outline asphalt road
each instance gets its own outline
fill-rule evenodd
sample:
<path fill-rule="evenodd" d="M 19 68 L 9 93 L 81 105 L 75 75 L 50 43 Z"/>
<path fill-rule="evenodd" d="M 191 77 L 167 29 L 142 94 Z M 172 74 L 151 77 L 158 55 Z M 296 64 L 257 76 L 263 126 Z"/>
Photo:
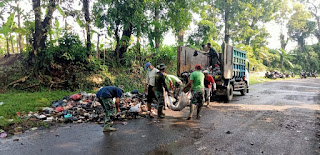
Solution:
<path fill-rule="evenodd" d="M 166 118 L 162 120 L 154 119 L 144 119 L 128 120 L 128 125 L 122 125 L 120 121 L 114 125 L 119 130 L 111 133 L 103 133 L 101 125 L 93 124 L 82 124 L 66 125 L 49 129 L 27 132 L 20 135 L 0 140 L 0 155 L 23 154 L 47 154 L 131 154 L 227 154 L 225 155 L 234 154 L 238 155 L 247 154 L 270 154 L 274 155 L 289 154 L 305 155 L 314 154 L 320 154 L 320 79 L 309 79 L 300 79 L 270 82 L 253 85 L 250 90 L 250 93 L 245 96 L 240 96 L 240 93 L 236 93 L 232 102 L 228 103 L 212 102 L 210 107 L 202 109 L 202 118 L 199 120 L 185 120 L 189 110 L 188 106 L 182 112 L 174 112 L 166 110 Z"/>

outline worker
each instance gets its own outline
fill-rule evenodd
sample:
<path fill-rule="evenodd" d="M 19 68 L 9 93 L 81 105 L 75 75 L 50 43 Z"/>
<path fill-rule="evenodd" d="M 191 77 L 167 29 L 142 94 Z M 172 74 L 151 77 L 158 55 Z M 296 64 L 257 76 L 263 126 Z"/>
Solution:
<path fill-rule="evenodd" d="M 165 106 L 164 95 L 164 89 L 169 95 L 169 92 L 167 86 L 165 82 L 165 68 L 166 68 L 165 64 L 161 64 L 160 63 L 159 68 L 160 71 L 156 73 L 155 80 L 155 90 L 156 100 L 158 103 L 158 118 L 164 118 L 165 116 L 163 112 L 164 104 Z"/>
<path fill-rule="evenodd" d="M 169 84 L 169 90 L 172 91 L 173 91 L 173 96 L 176 100 L 176 102 L 178 102 L 180 93 L 181 92 L 181 88 L 183 84 L 181 80 L 177 77 L 173 75 L 165 74 L 167 84 L 168 82 Z"/>
<path fill-rule="evenodd" d="M 207 46 L 203 44 L 202 47 L 202 51 L 208 52 L 207 51 L 209 50 L 208 46 Z"/>
<path fill-rule="evenodd" d="M 189 120 L 192 118 L 193 110 L 193 105 L 195 104 L 197 108 L 197 119 L 200 119 L 200 112 L 203 105 L 204 89 L 204 75 L 201 71 L 202 67 L 201 64 L 197 64 L 195 67 L 195 71 L 191 73 L 189 82 L 188 83 L 183 89 L 184 93 L 186 89 L 191 87 L 192 96 L 190 106 L 190 112 L 188 117 L 187 120 Z"/>
<path fill-rule="evenodd" d="M 180 88 L 178 87 L 182 86 L 182 81 L 177 77 L 173 75 L 168 74 L 164 74 L 166 78 L 166 81 L 169 82 L 169 90 L 170 90 L 174 91 L 175 89 L 176 88 Z"/>
<path fill-rule="evenodd" d="M 152 118 L 151 113 L 151 104 L 155 98 L 154 88 L 155 84 L 155 77 L 157 72 L 159 72 L 159 70 L 154 67 L 150 62 L 148 62 L 145 64 L 145 68 L 147 71 L 145 85 L 145 91 L 147 94 L 147 106 L 150 117 Z"/>
<path fill-rule="evenodd" d="M 120 99 L 123 93 L 123 88 L 121 88 L 113 86 L 105 86 L 107 87 L 102 87 L 96 94 L 96 96 L 101 104 L 105 112 L 105 118 L 103 132 L 114 131 L 116 131 L 116 128 L 111 127 L 113 123 L 112 122 L 111 117 L 114 117 L 118 111 L 119 113 L 120 111 L 119 107 L 120 101 Z M 117 98 L 116 99 L 114 103 L 113 98 Z"/>
<path fill-rule="evenodd" d="M 208 54 L 210 59 L 209 63 L 210 65 L 208 66 L 213 66 L 213 68 L 215 68 L 215 64 L 218 64 L 218 55 L 214 48 L 211 47 L 211 43 L 207 43 L 207 47 L 209 48 L 209 53 Z"/>
<path fill-rule="evenodd" d="M 203 72 L 205 77 L 204 79 L 204 83 L 205 89 L 204 87 L 205 93 L 205 101 L 207 104 L 206 106 L 208 107 L 209 106 L 211 93 L 212 88 L 212 84 L 216 83 L 215 82 L 212 76 L 210 75 L 208 70 L 206 70 Z"/>

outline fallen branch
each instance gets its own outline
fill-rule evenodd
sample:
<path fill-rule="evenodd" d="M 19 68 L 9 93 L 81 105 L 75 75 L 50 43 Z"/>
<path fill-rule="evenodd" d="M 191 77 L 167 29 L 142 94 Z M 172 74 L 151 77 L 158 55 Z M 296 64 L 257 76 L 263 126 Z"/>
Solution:
<path fill-rule="evenodd" d="M 3 91 L 5 91 L 9 86 L 14 85 L 15 86 L 19 83 L 25 82 L 27 78 L 28 80 L 29 76 L 25 76 L 21 78 L 8 84 L 8 85 L 3 88 Z"/>

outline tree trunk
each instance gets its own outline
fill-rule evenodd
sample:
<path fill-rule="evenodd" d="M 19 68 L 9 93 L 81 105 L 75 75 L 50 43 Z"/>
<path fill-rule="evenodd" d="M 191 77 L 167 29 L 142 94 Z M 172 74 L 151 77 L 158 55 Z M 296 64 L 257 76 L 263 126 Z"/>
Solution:
<path fill-rule="evenodd" d="M 288 40 L 285 40 L 285 36 L 281 33 L 280 35 L 281 47 L 284 51 L 287 45 L 289 40 L 289 36 L 287 39 Z"/>
<path fill-rule="evenodd" d="M 20 54 L 23 50 L 22 36 L 20 32 L 18 34 L 18 39 L 17 40 L 19 48 L 19 49 Z M 21 11 L 19 6 L 19 2 L 17 5 L 18 9 L 18 28 L 21 28 L 21 12 L 19 11 Z"/>
<path fill-rule="evenodd" d="M 52 19 L 53 12 L 55 11 L 56 7 L 56 0 L 49 0 L 49 2 L 48 9 L 45 16 L 45 18 L 41 23 L 41 13 L 40 0 L 33 0 L 33 8 L 35 16 L 35 32 L 33 35 L 34 40 L 33 44 L 34 54 L 38 53 L 37 52 L 37 50 L 41 50 L 45 48 L 45 44 L 47 36 L 47 32 L 49 31 Z"/>
<path fill-rule="evenodd" d="M 227 1 L 229 0 L 225 0 L 225 20 L 224 18 L 225 24 L 225 33 L 224 42 L 227 44 L 229 44 L 230 36 L 229 32 L 230 32 L 229 17 L 230 10 L 230 6 Z"/>
<path fill-rule="evenodd" d="M 97 46 L 96 57 L 99 61 L 100 58 L 99 49 L 100 51 L 99 46 L 100 42 L 99 44 L 100 39 L 100 35 L 98 32 L 97 37 L 98 37 L 97 40 L 98 38 L 97 42 Z"/>
<path fill-rule="evenodd" d="M 180 29 L 182 30 L 179 30 L 178 39 L 178 43 L 179 45 L 183 45 L 184 43 L 184 32 L 185 34 L 184 30 Z"/>
<path fill-rule="evenodd" d="M 159 7 L 160 6 L 156 5 L 155 10 L 155 14 L 154 19 L 156 24 L 155 27 L 155 35 L 154 33 L 155 37 L 154 35 L 155 39 L 155 48 L 159 48 L 160 46 L 161 37 L 160 39 L 161 36 L 160 31 L 159 25 L 160 27 L 159 22 L 160 17 L 159 12 Z"/>
<path fill-rule="evenodd" d="M 299 37 L 298 40 L 298 45 L 301 53 L 303 51 L 303 47 L 305 44 L 305 42 L 304 37 Z"/>
<path fill-rule="evenodd" d="M 33 9 L 35 16 L 35 31 L 33 35 L 33 40 L 34 38 L 33 44 L 33 48 L 35 56 L 37 52 L 37 51 L 40 47 L 40 41 L 42 34 L 42 30 L 41 17 L 41 13 L 40 0 L 35 0 L 31 1 L 33 2 Z"/>
<path fill-rule="evenodd" d="M 86 44 L 87 46 L 87 50 L 88 52 L 91 51 L 91 45 L 90 30 L 90 25 L 91 19 L 90 21 L 89 6 L 89 0 L 83 0 L 83 10 L 86 22 L 86 28 L 87 36 L 87 40 Z"/>
<path fill-rule="evenodd" d="M 141 50 L 140 37 L 137 37 L 137 44 L 136 45 L 138 53 L 138 58 L 137 59 L 139 62 L 140 65 L 141 61 Z"/>
<path fill-rule="evenodd" d="M 19 46 L 19 41 L 18 43 L 19 39 L 19 36 L 16 36 L 17 44 L 16 43 L 17 53 L 21 53 Z"/>
<path fill-rule="evenodd" d="M 120 59 L 123 58 L 123 54 L 126 52 L 129 45 L 129 43 L 132 33 L 133 27 L 131 23 L 130 23 L 129 27 L 123 31 L 123 33 L 121 39 L 121 43 L 119 53 L 119 57 Z"/>
<path fill-rule="evenodd" d="M 83 33 L 83 37 L 85 42 L 87 42 L 86 36 L 86 32 L 84 28 L 82 31 Z"/>
<path fill-rule="evenodd" d="M 9 39 L 10 38 L 6 37 L 7 51 L 7 57 L 11 56 L 10 55 L 9 49 L 10 51 L 9 44 Z"/>
<path fill-rule="evenodd" d="M 319 44 L 320 42 L 320 17 L 316 16 L 316 18 L 318 30 L 316 30 L 315 35 L 318 41 Z"/>
<path fill-rule="evenodd" d="M 114 53 L 116 57 L 116 62 L 117 60 L 118 65 L 120 65 L 120 59 L 119 55 L 120 51 L 120 38 L 118 30 L 119 32 L 119 25 L 116 25 L 116 28 L 114 32 L 115 34 L 116 42 L 116 46 L 115 53 Z"/>
<path fill-rule="evenodd" d="M 10 37 L 11 43 L 12 53 L 15 53 L 13 42 L 13 38 L 11 33 L 10 32 Z"/>

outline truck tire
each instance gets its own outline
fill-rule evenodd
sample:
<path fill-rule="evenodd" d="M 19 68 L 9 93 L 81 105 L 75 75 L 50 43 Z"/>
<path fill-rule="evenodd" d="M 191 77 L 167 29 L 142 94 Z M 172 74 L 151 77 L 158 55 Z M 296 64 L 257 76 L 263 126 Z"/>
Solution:
<path fill-rule="evenodd" d="M 226 96 L 226 102 L 228 102 L 232 100 L 233 96 L 233 85 L 232 87 L 231 83 L 227 89 Z"/>
<path fill-rule="evenodd" d="M 247 91 L 248 93 L 247 88 L 247 84 L 245 84 L 245 88 L 240 91 L 240 92 L 242 96 L 246 95 Z"/>

